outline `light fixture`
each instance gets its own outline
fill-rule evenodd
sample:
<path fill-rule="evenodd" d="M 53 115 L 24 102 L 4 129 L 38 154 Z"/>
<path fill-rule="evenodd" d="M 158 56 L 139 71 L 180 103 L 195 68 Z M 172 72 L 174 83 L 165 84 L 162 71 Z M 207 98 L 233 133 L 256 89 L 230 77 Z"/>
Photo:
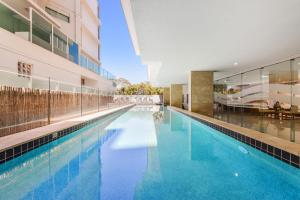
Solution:
<path fill-rule="evenodd" d="M 234 62 L 233 64 L 234 66 L 238 66 L 239 63 L 238 62 Z"/>
<path fill-rule="evenodd" d="M 300 65 L 300 62 L 298 62 L 298 65 Z"/>

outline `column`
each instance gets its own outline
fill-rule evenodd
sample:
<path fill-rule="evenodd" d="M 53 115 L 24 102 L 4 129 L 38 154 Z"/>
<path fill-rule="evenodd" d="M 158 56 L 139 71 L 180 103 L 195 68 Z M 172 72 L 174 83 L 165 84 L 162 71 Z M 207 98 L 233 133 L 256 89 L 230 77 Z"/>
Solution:
<path fill-rule="evenodd" d="M 183 96 L 182 88 L 182 84 L 171 84 L 170 95 L 170 105 L 175 107 L 182 108 L 182 101 L 183 103 L 182 94 Z"/>
<path fill-rule="evenodd" d="M 165 87 L 163 90 L 163 101 L 164 105 L 169 106 L 170 104 L 170 88 L 169 87 Z"/>
<path fill-rule="evenodd" d="M 211 71 L 191 71 L 189 75 L 189 103 L 188 101 L 189 107 L 189 111 L 194 112 L 208 116 L 213 116 L 213 72 Z"/>

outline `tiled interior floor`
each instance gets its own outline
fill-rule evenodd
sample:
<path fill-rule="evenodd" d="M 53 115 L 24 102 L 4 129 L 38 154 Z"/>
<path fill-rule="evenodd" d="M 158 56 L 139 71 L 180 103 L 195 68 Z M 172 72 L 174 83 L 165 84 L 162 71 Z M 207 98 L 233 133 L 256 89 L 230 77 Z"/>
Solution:
<path fill-rule="evenodd" d="M 220 113 L 214 114 L 214 118 L 230 123 L 240 126 L 258 131 L 264 133 L 280 138 L 286 140 L 300 144 L 300 119 L 275 119 L 271 117 L 264 116 L 264 117 L 258 115 L 246 113 L 234 112 L 229 112 L 227 113 Z"/>

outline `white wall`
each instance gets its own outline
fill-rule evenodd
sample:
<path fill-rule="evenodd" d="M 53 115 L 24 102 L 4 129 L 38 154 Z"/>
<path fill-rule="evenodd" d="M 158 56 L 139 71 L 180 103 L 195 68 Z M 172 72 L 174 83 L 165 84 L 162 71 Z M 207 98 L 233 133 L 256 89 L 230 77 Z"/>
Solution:
<path fill-rule="evenodd" d="M 86 54 L 87 53 L 90 57 L 94 58 L 94 60 L 98 60 L 98 42 L 93 38 L 92 37 L 87 30 L 83 29 L 82 32 L 82 48 Z"/>
<path fill-rule="evenodd" d="M 46 6 L 70 17 L 70 22 L 68 23 L 62 20 L 55 18 L 61 25 L 61 26 L 60 30 L 66 35 L 74 41 L 78 42 L 80 41 L 76 41 L 76 17 L 75 1 L 73 0 L 49 0 Z"/>
<path fill-rule="evenodd" d="M 91 10 L 92 10 L 94 15 L 97 16 L 98 12 L 97 8 L 98 10 L 98 4 L 97 0 L 86 0 L 88 5 L 90 6 Z"/>
<path fill-rule="evenodd" d="M 98 20 L 96 16 L 98 16 L 93 13 L 94 11 L 89 7 L 92 5 L 93 1 L 91 1 L 91 5 L 86 4 L 88 3 L 83 3 L 81 6 L 81 25 L 82 23 L 81 32 L 82 30 L 81 35 L 82 35 L 81 40 L 82 48 L 84 51 L 86 53 L 95 60 L 99 60 L 98 57 L 98 42 L 99 44 L 98 35 Z M 97 6 L 97 3 L 93 6 Z"/>
<path fill-rule="evenodd" d="M 5 3 L 12 8 L 20 13 L 24 16 L 28 18 L 29 18 L 29 12 L 25 9 L 23 8 L 26 7 L 27 4 L 28 6 L 27 1 L 13 0 L 1 0 Z"/>
<path fill-rule="evenodd" d="M 84 24 L 87 28 L 93 35 L 96 38 L 98 38 L 98 19 L 95 18 L 94 14 L 90 12 L 90 8 L 89 10 L 86 6 L 82 6 L 81 8 L 82 24 Z"/>

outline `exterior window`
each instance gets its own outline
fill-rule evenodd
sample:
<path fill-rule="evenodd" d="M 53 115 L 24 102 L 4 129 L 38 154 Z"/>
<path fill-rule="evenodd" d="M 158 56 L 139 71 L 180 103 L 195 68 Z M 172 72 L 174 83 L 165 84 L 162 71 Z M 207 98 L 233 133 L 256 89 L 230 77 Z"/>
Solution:
<path fill-rule="evenodd" d="M 54 28 L 54 38 L 53 36 L 54 42 L 54 53 L 55 53 L 63 57 L 67 58 L 67 36 L 65 36 L 62 32 L 61 33 L 58 29 Z"/>
<path fill-rule="evenodd" d="M 67 16 L 54 10 L 50 8 L 46 7 L 46 9 L 45 9 L 47 13 L 54 17 L 62 20 L 69 23 L 70 21 L 70 17 Z"/>
<path fill-rule="evenodd" d="M 34 11 L 32 11 L 32 42 L 50 51 L 52 51 L 52 25 L 49 23 L 42 17 Z"/>

